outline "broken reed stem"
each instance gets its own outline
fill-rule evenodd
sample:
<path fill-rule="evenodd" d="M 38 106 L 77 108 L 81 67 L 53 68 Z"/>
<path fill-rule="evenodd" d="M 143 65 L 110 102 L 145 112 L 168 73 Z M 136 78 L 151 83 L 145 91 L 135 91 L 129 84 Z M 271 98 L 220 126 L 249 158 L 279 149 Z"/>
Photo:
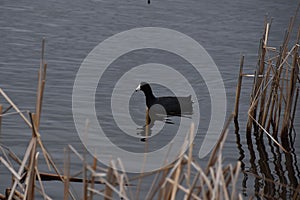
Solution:
<path fill-rule="evenodd" d="M 42 44 L 42 51 L 41 55 L 40 66 L 38 74 L 38 82 L 37 91 L 36 106 L 37 124 L 37 130 L 39 129 L 40 119 L 41 110 L 42 106 L 43 93 L 45 84 L 46 71 L 47 65 L 46 65 L 44 60 L 45 44 L 45 40 L 43 37 Z"/>
<path fill-rule="evenodd" d="M 234 120 L 236 124 L 238 120 L 239 104 L 240 96 L 242 80 L 243 76 L 243 68 L 244 60 L 244 56 L 245 55 L 241 56 L 240 64 L 240 68 L 238 80 L 236 91 L 235 103 L 234 116 Z"/>

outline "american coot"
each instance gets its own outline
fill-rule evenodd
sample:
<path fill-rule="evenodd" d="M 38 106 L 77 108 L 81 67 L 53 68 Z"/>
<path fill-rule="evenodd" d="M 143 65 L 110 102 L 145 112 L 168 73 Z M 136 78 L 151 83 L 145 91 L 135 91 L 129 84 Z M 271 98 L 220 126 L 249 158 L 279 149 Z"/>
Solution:
<path fill-rule="evenodd" d="M 146 102 L 147 108 L 151 111 L 149 112 L 154 112 L 157 114 L 175 115 L 179 116 L 183 114 L 192 114 L 193 110 L 192 104 L 191 95 L 184 97 L 169 96 L 161 97 L 155 97 L 149 84 L 145 82 L 141 82 L 138 86 L 135 91 L 139 91 L 140 90 L 144 92 L 146 98 Z"/>

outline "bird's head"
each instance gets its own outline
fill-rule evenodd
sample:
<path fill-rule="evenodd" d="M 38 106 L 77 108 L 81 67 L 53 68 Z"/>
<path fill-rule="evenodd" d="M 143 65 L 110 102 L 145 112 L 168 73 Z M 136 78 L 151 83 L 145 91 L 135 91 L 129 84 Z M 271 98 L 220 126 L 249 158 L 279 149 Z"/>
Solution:
<path fill-rule="evenodd" d="M 149 84 L 145 82 L 141 82 L 137 87 L 135 90 L 136 92 L 140 90 L 144 92 L 148 90 L 151 91 L 151 88 Z"/>

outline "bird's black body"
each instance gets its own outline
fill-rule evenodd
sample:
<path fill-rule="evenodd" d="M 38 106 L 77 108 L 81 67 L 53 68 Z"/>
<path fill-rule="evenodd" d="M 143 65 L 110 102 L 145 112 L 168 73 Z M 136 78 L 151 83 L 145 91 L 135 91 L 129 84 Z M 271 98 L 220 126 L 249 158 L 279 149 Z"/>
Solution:
<path fill-rule="evenodd" d="M 192 114 L 193 110 L 191 96 L 184 97 L 169 96 L 163 97 L 155 97 L 149 84 L 144 82 L 142 82 L 135 91 L 140 90 L 144 92 L 146 98 L 146 102 L 147 108 L 151 111 L 149 112 L 170 115 Z"/>

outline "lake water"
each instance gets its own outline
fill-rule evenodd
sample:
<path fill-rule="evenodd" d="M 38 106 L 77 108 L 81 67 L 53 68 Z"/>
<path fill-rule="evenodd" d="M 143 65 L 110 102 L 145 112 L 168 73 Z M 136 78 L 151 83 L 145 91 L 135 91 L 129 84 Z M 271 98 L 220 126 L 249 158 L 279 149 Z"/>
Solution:
<path fill-rule="evenodd" d="M 167 0 L 163 1 L 153 0 L 149 6 L 145 0 L 133 1 L 98 0 L 90 1 L 69 0 L 61 1 L 56 0 L 46 1 L 20 1 L 0 0 L 0 86 L 19 107 L 23 111 L 34 111 L 37 76 L 40 60 L 42 38 L 46 38 L 46 51 L 45 55 L 48 65 L 40 131 L 45 145 L 59 167 L 63 170 L 64 149 L 69 143 L 82 152 L 83 146 L 75 128 L 72 112 L 72 92 L 76 75 L 82 62 L 94 47 L 112 35 L 134 28 L 149 27 L 160 27 L 176 30 L 192 38 L 202 45 L 217 65 L 225 86 L 227 98 L 227 117 L 233 110 L 240 55 L 245 54 L 245 72 L 253 73 L 257 60 L 258 43 L 263 31 L 265 14 L 273 18 L 269 41 L 270 46 L 277 47 L 281 44 L 291 16 L 294 14 L 298 1 L 259 1 L 243 2 L 235 0 L 228 1 Z M 224 163 L 234 163 L 238 160 L 243 161 L 243 170 L 270 178 L 265 174 L 264 161 L 270 165 L 269 173 L 274 181 L 279 181 L 295 187 L 300 181 L 300 154 L 299 135 L 295 138 L 293 155 L 279 155 L 275 148 L 267 146 L 262 156 L 256 141 L 253 150 L 247 141 L 245 130 L 245 124 L 252 82 L 252 78 L 243 80 L 240 109 L 240 132 L 236 134 L 232 125 L 223 151 Z M 136 135 L 136 127 L 127 127 L 135 133 L 131 138 L 127 135 L 115 134 L 119 131 L 111 119 L 109 104 L 109 97 L 116 82 L 125 70 L 135 66 L 147 63 L 160 63 L 178 69 L 183 65 L 188 69 L 189 63 L 175 55 L 161 50 L 145 49 L 123 55 L 113 63 L 99 84 L 96 93 L 96 111 L 100 123 L 110 131 L 110 140 L 127 150 L 138 152 L 142 150 L 144 144 Z M 3 125 L 0 137 L 1 144 L 7 146 L 19 156 L 23 155 L 32 133 L 18 116 L 9 116 L 3 119 Z M 184 74 L 193 84 L 199 102 L 201 123 L 197 132 L 202 133 L 207 130 L 211 108 L 205 104 L 210 101 L 210 96 L 203 78 L 192 71 L 183 69 L 179 72 Z M 289 197 L 290 192 L 276 186 L 274 191 L 267 191 L 265 183 L 246 173 L 241 173 L 238 189 L 246 198 L 264 190 L 266 194 Z M 134 93 L 130 99 L 130 113 L 134 121 L 142 127 L 144 121 L 145 102 L 142 93 Z M 167 144 L 173 134 L 166 133 L 149 141 L 150 152 L 158 149 Z M 63 185 L 56 182 L 46 183 L 47 193 L 55 199 L 61 199 L 63 195 Z M 4 193 L 10 182 L 10 176 L 4 166 L 0 164 L 0 193 Z M 155 93 L 159 95 L 171 94 L 169 89 L 154 84 Z M 199 150 L 204 135 L 197 134 L 195 141 L 195 156 Z M 295 131 L 300 135 L 299 104 L 295 120 Z M 74 168 L 80 169 L 81 162 L 74 160 Z M 170 133 L 174 126 L 166 124 L 167 132 Z M 208 158 L 200 159 L 200 164 L 205 166 Z M 292 169 L 287 168 L 287 161 L 291 159 Z M 295 26 L 299 25 L 299 14 Z M 184 94 L 184 87 L 178 89 Z M 177 123 L 178 117 L 171 120 Z M 4 99 L 0 98 L 5 107 Z M 41 162 L 41 168 L 46 166 Z M 146 187 L 141 191 L 147 191 Z"/>

